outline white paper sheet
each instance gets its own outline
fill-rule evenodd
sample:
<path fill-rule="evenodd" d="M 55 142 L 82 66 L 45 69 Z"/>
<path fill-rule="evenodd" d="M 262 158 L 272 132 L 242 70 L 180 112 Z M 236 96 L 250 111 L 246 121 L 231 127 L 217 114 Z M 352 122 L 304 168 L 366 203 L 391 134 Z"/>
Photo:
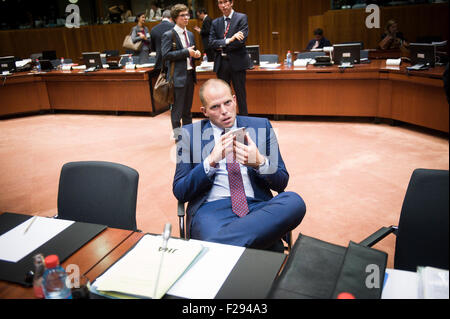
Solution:
<path fill-rule="evenodd" d="M 216 295 L 244 251 L 245 247 L 234 246 L 195 240 L 192 239 L 189 241 L 198 242 L 205 248 L 194 263 L 176 283 L 169 289 L 168 294 L 175 296 L 192 299 L 213 299 Z"/>
<path fill-rule="evenodd" d="M 167 245 L 167 250 L 163 258 L 160 248 L 162 241 L 161 236 L 145 235 L 134 248 L 96 280 L 93 284 L 98 291 L 115 292 L 136 296 L 161 298 L 173 284 L 184 272 L 203 248 L 201 243 L 181 240 L 180 239 L 170 238 Z M 155 291 L 155 285 L 158 283 L 156 295 L 154 295 Z M 158 271 L 161 264 L 161 272 Z"/>
<path fill-rule="evenodd" d="M 386 281 L 383 288 L 381 298 L 384 299 L 418 299 L 418 276 L 416 272 L 412 272 L 408 271 L 393 269 L 386 269 L 387 277 Z"/>
<path fill-rule="evenodd" d="M 11 262 L 17 262 L 39 247 L 74 223 L 73 221 L 63 220 L 51 218 L 40 217 L 36 217 L 36 219 L 31 218 L 22 223 L 1 236 L 0 237 L 0 260 L 3 260 Z M 31 223 L 33 223 L 26 233 L 24 233 L 26 229 Z"/>

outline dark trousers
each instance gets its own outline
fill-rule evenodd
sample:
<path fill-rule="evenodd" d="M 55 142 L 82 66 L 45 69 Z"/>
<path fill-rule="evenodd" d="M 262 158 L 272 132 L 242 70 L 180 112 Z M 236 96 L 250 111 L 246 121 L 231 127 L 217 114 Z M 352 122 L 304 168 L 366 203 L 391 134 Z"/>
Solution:
<path fill-rule="evenodd" d="M 172 127 L 174 131 L 175 129 L 181 127 L 181 121 L 183 125 L 192 124 L 192 116 L 191 111 L 193 100 L 194 89 L 193 70 L 190 71 L 188 71 L 187 76 L 186 82 L 184 87 L 174 87 L 174 104 L 172 105 L 171 116 Z"/>
<path fill-rule="evenodd" d="M 222 57 L 219 69 L 217 73 L 217 77 L 225 81 L 230 85 L 232 84 L 236 95 L 239 111 L 239 115 L 247 116 L 248 114 L 246 99 L 246 70 L 238 71 L 233 71 L 231 67 L 229 59 L 225 57 Z"/>
<path fill-rule="evenodd" d="M 190 238 L 214 242 L 260 249 L 267 249 L 274 246 L 288 232 L 292 230 L 300 224 L 306 212 L 306 207 L 302 198 L 297 194 L 293 192 L 283 192 L 266 202 L 253 199 L 247 198 L 250 212 L 245 216 L 241 218 L 232 212 L 231 203 L 231 198 L 204 203 L 193 216 L 190 232 Z"/>

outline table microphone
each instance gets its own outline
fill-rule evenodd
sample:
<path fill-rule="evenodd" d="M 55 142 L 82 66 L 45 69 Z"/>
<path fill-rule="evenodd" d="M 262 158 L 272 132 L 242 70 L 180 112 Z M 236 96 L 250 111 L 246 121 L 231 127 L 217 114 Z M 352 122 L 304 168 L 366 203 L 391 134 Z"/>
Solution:
<path fill-rule="evenodd" d="M 163 242 L 161 248 L 161 255 L 160 262 L 155 283 L 153 298 L 154 300 L 156 297 L 159 280 L 160 275 L 163 262 L 163 260 L 164 254 L 167 248 L 168 241 L 170 237 L 171 231 L 171 225 L 170 223 L 166 223 L 162 236 Z"/>
<path fill-rule="evenodd" d="M 165 250 L 167 248 L 167 244 L 170 237 L 171 231 L 171 225 L 170 223 L 166 223 L 162 236 L 163 240 L 163 243 L 162 248 Z"/>

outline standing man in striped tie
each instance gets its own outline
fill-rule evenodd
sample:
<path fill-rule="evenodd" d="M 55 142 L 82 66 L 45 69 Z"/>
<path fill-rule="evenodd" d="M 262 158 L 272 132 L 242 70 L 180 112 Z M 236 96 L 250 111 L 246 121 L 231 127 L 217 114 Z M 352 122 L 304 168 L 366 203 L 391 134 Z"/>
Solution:
<path fill-rule="evenodd" d="M 179 134 L 177 132 L 182 125 L 186 125 L 192 123 L 192 117 L 191 110 L 193 99 L 194 85 L 196 82 L 196 73 L 194 59 L 201 58 L 201 52 L 195 48 L 195 41 L 193 33 L 186 29 L 190 18 L 187 6 L 180 4 L 175 4 L 171 10 L 171 15 L 175 25 L 173 29 L 165 32 L 162 37 L 161 50 L 162 55 L 165 66 L 168 68 L 167 77 L 170 78 L 170 63 L 175 62 L 173 75 L 174 85 L 174 101 L 171 112 L 171 117 L 172 127 L 175 140 Z M 177 47 L 173 48 L 173 38 Z"/>
<path fill-rule="evenodd" d="M 217 0 L 218 6 L 224 16 L 214 19 L 210 28 L 209 47 L 215 51 L 214 68 L 218 78 L 223 80 L 230 84 L 232 84 L 237 97 L 237 102 L 240 115 L 248 115 L 246 96 L 246 71 L 250 66 L 251 62 L 246 49 L 246 42 L 249 30 L 247 15 L 233 11 L 233 0 Z"/>
<path fill-rule="evenodd" d="M 173 185 L 174 196 L 181 202 L 188 202 L 186 223 L 187 237 L 208 241 L 269 250 L 283 251 L 283 246 L 280 239 L 287 233 L 299 225 L 303 218 L 306 210 L 305 204 L 300 196 L 293 192 L 284 191 L 288 184 L 289 176 L 279 150 L 276 136 L 268 119 L 236 115 L 236 98 L 232 93 L 230 86 L 225 81 L 218 79 L 209 79 L 200 89 L 201 111 L 208 118 L 183 127 L 177 146 L 177 162 Z M 245 127 L 245 132 L 239 139 L 235 131 Z M 271 190 L 278 192 L 277 197 L 272 195 Z"/>

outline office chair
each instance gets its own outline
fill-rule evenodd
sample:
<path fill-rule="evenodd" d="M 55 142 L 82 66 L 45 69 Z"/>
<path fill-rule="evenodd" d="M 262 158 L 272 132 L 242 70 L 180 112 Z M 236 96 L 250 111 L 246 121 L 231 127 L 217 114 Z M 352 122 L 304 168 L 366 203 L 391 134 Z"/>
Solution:
<path fill-rule="evenodd" d="M 394 261 L 394 269 L 416 271 L 418 266 L 431 266 L 449 270 L 449 170 L 416 169 L 412 174 L 403 203 L 398 226 L 383 227 L 359 244 L 370 247 L 391 233 L 397 234 Z"/>
<path fill-rule="evenodd" d="M 119 61 L 119 65 L 121 66 L 125 66 L 128 61 L 128 55 L 122 55 L 120 60 Z M 138 64 L 139 62 L 139 58 L 140 57 L 132 55 L 134 56 L 132 56 L 133 62 L 133 64 Z"/>
<path fill-rule="evenodd" d="M 117 163 L 97 161 L 81 161 L 79 162 L 70 162 L 63 165 L 60 176 L 58 194 L 58 213 L 57 218 L 105 225 L 109 227 L 133 230 L 137 232 L 136 219 L 136 209 L 137 191 L 139 175 L 137 171 L 132 168 Z"/>
<path fill-rule="evenodd" d="M 103 53 L 106 54 L 106 57 L 118 57 L 119 55 L 119 50 L 104 50 Z"/>
<path fill-rule="evenodd" d="M 352 41 L 348 42 L 344 42 L 339 44 L 358 44 L 359 42 L 360 46 L 360 49 L 363 50 L 364 48 L 364 43 L 361 41 Z"/>
<path fill-rule="evenodd" d="M 263 62 L 267 61 L 269 63 L 278 63 L 278 55 L 276 54 L 261 54 L 260 57 L 260 62 Z"/>
<path fill-rule="evenodd" d="M 369 50 L 360 50 L 360 59 L 366 58 L 367 60 L 369 57 Z"/>
<path fill-rule="evenodd" d="M 179 228 L 180 238 L 186 239 L 187 236 L 185 228 L 185 203 L 178 201 L 177 212 L 177 214 L 179 218 Z M 277 251 L 279 252 L 283 252 L 283 251 L 288 253 L 291 251 L 292 245 L 292 234 L 290 230 L 282 239 L 286 245 L 284 245 L 284 243 L 282 248 L 280 243 L 280 247 L 276 247 Z"/>
<path fill-rule="evenodd" d="M 318 56 L 328 56 L 328 53 L 321 51 L 313 51 L 311 52 L 301 52 L 297 54 L 297 59 L 314 59 Z"/>
<path fill-rule="evenodd" d="M 30 59 L 34 60 L 33 61 L 37 59 L 42 59 L 42 53 L 34 53 L 30 55 Z"/>
<path fill-rule="evenodd" d="M 54 68 L 56 68 L 61 65 L 61 60 L 59 59 L 54 59 L 50 61 L 52 64 Z M 73 60 L 69 58 L 65 58 L 64 60 L 64 64 L 69 64 L 73 63 Z"/>

